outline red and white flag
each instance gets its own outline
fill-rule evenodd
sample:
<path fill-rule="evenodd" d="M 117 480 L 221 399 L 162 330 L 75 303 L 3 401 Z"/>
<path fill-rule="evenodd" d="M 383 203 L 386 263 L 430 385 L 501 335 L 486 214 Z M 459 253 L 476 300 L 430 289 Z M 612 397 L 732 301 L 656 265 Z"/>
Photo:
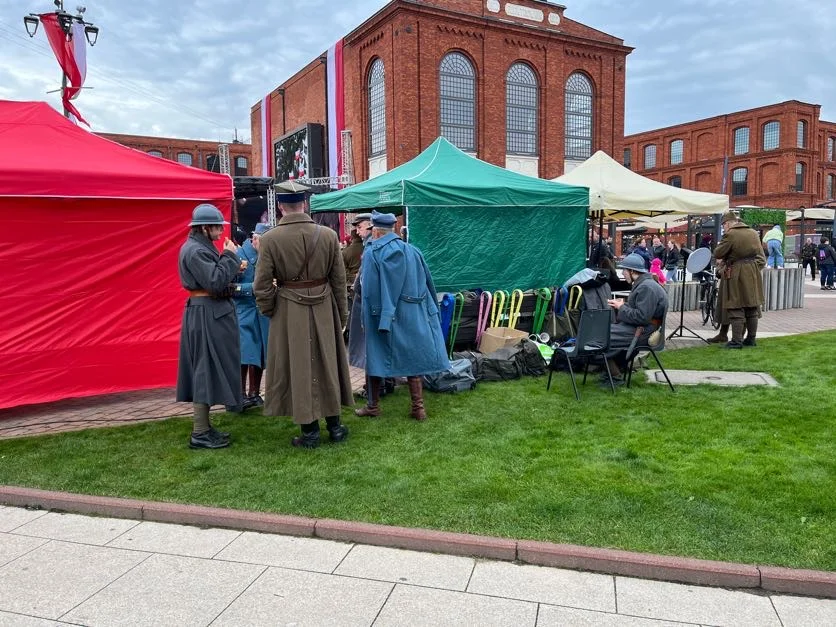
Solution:
<path fill-rule="evenodd" d="M 70 101 L 78 96 L 86 76 L 86 55 L 84 33 L 82 24 L 74 24 L 69 38 L 64 31 L 55 12 L 38 15 L 42 24 L 51 47 L 62 70 L 68 79 L 68 85 L 62 94 L 62 102 L 65 110 L 82 122 L 89 125 Z"/>

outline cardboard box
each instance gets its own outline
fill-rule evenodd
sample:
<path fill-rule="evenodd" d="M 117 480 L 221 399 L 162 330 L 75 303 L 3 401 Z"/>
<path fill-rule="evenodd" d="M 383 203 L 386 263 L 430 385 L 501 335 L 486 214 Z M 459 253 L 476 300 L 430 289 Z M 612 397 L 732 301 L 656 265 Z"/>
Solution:
<path fill-rule="evenodd" d="M 484 354 L 488 354 L 500 348 L 507 346 L 516 344 L 520 339 L 528 337 L 528 333 L 514 329 L 503 327 L 488 327 L 482 334 L 479 345 L 479 351 Z"/>

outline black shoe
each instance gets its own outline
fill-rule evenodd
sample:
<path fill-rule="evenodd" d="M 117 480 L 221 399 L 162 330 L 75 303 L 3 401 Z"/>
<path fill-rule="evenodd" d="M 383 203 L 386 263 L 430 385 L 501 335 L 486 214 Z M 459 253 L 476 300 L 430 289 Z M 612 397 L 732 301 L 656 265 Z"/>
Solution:
<path fill-rule="evenodd" d="M 320 443 L 320 434 L 318 431 L 311 433 L 304 433 L 300 436 L 294 437 L 291 441 L 292 446 L 309 449 L 313 449 L 318 447 Z"/>
<path fill-rule="evenodd" d="M 243 402 L 243 410 L 245 411 L 254 407 L 263 405 L 263 400 L 260 396 L 257 395 L 253 396 L 248 396 L 244 397 Z M 259 400 L 261 401 L 259 405 Z"/>
<path fill-rule="evenodd" d="M 348 428 L 344 425 L 341 424 L 334 427 L 328 427 L 330 441 L 336 443 L 344 441 L 347 439 L 349 433 Z"/>
<path fill-rule="evenodd" d="M 225 408 L 226 412 L 231 413 L 239 414 L 243 412 L 245 408 L 242 403 L 242 405 L 232 406 L 227 405 Z"/>
<path fill-rule="evenodd" d="M 742 345 L 746 347 L 752 347 L 757 346 L 755 338 L 748 338 L 748 337 L 743 340 Z"/>
<path fill-rule="evenodd" d="M 623 375 L 615 375 L 612 377 L 613 387 L 617 387 L 625 385 L 626 381 Z M 605 376 L 600 380 L 599 385 L 600 387 L 606 389 L 610 389 L 609 379 Z"/>
<path fill-rule="evenodd" d="M 228 432 L 221 432 L 212 427 L 211 426 L 209 432 L 213 434 L 217 437 L 221 439 L 230 440 L 230 433 Z"/>
<path fill-rule="evenodd" d="M 258 394 L 257 394 L 250 397 L 249 397 L 252 402 L 253 402 L 255 407 L 260 407 L 264 406 L 264 399 Z"/>
<path fill-rule="evenodd" d="M 211 429 L 209 431 L 199 434 L 192 433 L 190 437 L 189 447 L 193 449 L 218 449 L 228 447 L 230 443 L 229 440 L 219 437 L 218 432 Z"/>
<path fill-rule="evenodd" d="M 743 347 L 743 342 L 730 341 L 724 345 L 723 346 L 724 348 L 731 349 L 742 349 Z"/>

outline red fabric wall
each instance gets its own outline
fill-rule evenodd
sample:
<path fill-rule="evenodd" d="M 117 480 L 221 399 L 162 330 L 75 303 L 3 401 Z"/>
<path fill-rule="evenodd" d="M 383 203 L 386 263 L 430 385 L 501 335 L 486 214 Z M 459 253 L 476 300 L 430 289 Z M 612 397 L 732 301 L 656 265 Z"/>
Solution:
<path fill-rule="evenodd" d="M 0 294 L 0 408 L 130 390 L 173 386 L 176 380 L 180 324 L 186 294 L 179 282 L 177 263 L 179 249 L 187 236 L 191 212 L 198 202 L 189 200 L 142 200 L 15 198 L 0 198 L 0 274 L 4 288 Z M 229 219 L 229 201 L 213 201 Z"/>

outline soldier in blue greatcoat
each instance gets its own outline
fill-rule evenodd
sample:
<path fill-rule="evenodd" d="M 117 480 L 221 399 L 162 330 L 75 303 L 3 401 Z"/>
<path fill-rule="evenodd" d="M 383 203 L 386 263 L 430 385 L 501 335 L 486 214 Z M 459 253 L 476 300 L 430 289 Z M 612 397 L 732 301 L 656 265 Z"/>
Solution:
<path fill-rule="evenodd" d="M 271 228 L 266 224 L 261 223 L 256 226 L 251 238 L 245 241 L 236 253 L 242 262 L 246 262 L 244 270 L 237 275 L 232 294 L 238 318 L 240 340 L 242 392 L 244 396 L 244 408 L 262 406 L 264 402 L 260 394 L 261 382 L 266 359 L 269 325 L 269 319 L 258 311 L 253 290 L 253 286 L 261 236 Z M 249 381 L 249 393 L 246 392 L 247 381 Z"/>
<path fill-rule="evenodd" d="M 396 220 L 395 215 L 372 212 L 372 241 L 367 244 L 361 262 L 361 285 L 362 313 L 366 344 L 366 372 L 369 379 L 368 404 L 355 413 L 362 416 L 380 416 L 379 400 L 382 377 L 407 377 L 412 401 L 411 416 L 417 420 L 424 420 L 426 416 L 423 400 L 421 375 L 441 372 L 450 368 L 441 329 L 437 296 L 429 270 L 419 250 L 399 238 L 393 231 Z"/>

